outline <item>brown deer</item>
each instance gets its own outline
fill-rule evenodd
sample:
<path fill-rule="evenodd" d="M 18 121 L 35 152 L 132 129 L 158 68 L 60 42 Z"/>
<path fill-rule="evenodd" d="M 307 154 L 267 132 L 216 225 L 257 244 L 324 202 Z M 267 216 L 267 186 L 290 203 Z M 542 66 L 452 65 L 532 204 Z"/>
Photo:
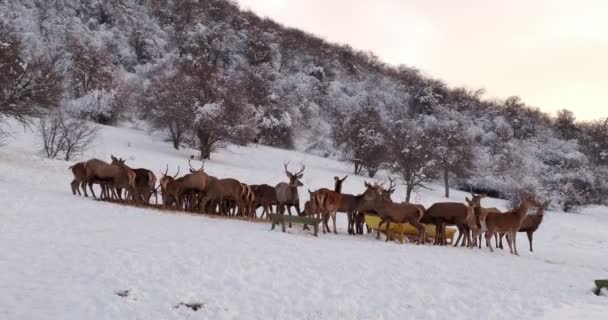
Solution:
<path fill-rule="evenodd" d="M 191 165 L 191 160 L 188 161 L 190 173 L 183 176 L 181 182 L 182 194 L 179 196 L 184 198 L 188 204 L 185 210 L 196 211 L 195 199 L 197 198 L 202 199 L 208 187 L 209 181 L 208 175 L 204 171 L 204 163 L 203 161 L 200 168 L 196 169 Z M 199 206 L 199 211 L 202 211 L 202 202 Z"/>
<path fill-rule="evenodd" d="M 86 186 L 85 182 L 86 178 L 86 169 L 83 162 L 79 162 L 69 167 L 73 174 L 74 178 L 71 183 L 71 188 L 74 195 L 79 194 L 77 195 L 82 195 L 80 191 L 81 187 L 86 195 Z"/>
<path fill-rule="evenodd" d="M 261 217 L 263 219 L 265 214 L 268 219 L 271 217 L 267 214 L 273 213 L 272 206 L 277 204 L 277 194 L 275 188 L 266 184 L 260 185 L 252 185 L 251 187 L 254 194 L 255 198 L 254 210 L 261 206 L 263 210 Z"/>
<path fill-rule="evenodd" d="M 377 185 L 373 186 L 366 182 L 364 183 L 367 189 L 363 195 L 362 200 L 366 207 L 373 208 L 374 211 L 377 212 L 381 220 L 378 227 L 377 234 L 377 240 L 380 236 L 380 231 L 382 224 L 386 223 L 387 227 L 387 236 L 385 241 L 390 240 L 390 223 L 408 223 L 415 227 L 419 233 L 418 243 L 423 243 L 425 238 L 425 227 L 420 223 L 423 213 L 417 205 L 405 203 L 395 203 L 388 199 L 387 200 L 386 192 L 381 186 Z"/>
<path fill-rule="evenodd" d="M 507 234 L 507 241 L 510 249 L 510 253 L 513 254 L 518 255 L 516 244 L 516 234 L 527 214 L 528 209 L 531 207 L 541 207 L 535 200 L 530 197 L 526 197 L 521 203 L 519 207 L 514 210 L 500 214 L 492 213 L 488 213 L 486 217 L 485 224 L 487 229 L 486 234 L 486 245 L 489 246 L 491 251 L 493 252 L 490 240 L 492 236 L 498 236 L 497 233 L 503 233 Z"/>
<path fill-rule="evenodd" d="M 230 178 L 226 178 L 224 179 L 210 179 L 207 191 L 202 199 L 200 206 L 202 208 L 207 208 L 207 206 L 210 202 L 215 203 L 219 206 L 220 213 L 227 215 L 229 214 L 228 202 L 232 201 L 236 203 L 238 207 L 242 206 L 241 196 L 242 194 L 242 188 L 241 184 L 238 180 Z"/>
<path fill-rule="evenodd" d="M 485 213 L 484 208 L 481 207 L 481 199 L 486 197 L 486 194 L 474 194 L 471 188 L 471 199 L 465 196 L 465 201 L 467 202 L 468 206 L 473 212 L 476 226 L 472 229 L 467 225 L 463 225 L 459 227 L 459 235 L 454 245 L 457 247 L 462 237 L 462 246 L 466 246 L 471 247 L 476 243 L 477 236 L 481 234 L 482 227 L 481 223 L 483 215 L 483 221 L 485 221 Z M 471 239 L 471 231 L 473 234 Z M 467 242 L 468 239 L 472 242 Z M 481 237 L 479 241 L 481 242 Z"/>
<path fill-rule="evenodd" d="M 254 205 L 255 205 L 255 195 L 252 190 L 251 186 L 247 185 L 248 184 L 241 183 L 241 189 L 242 187 L 241 193 L 242 213 L 245 216 L 252 218 L 256 218 L 256 213 Z"/>
<path fill-rule="evenodd" d="M 71 183 L 71 188 L 74 195 L 82 195 L 79 189 L 82 189 L 85 197 L 88 197 L 86 186 L 87 186 L 86 175 L 86 171 L 85 162 L 79 162 L 67 168 L 72 171 L 74 178 Z M 109 198 L 108 188 L 112 181 L 108 179 L 103 180 L 101 179 L 93 179 L 91 184 L 99 184 L 102 190 L 101 198 Z"/>
<path fill-rule="evenodd" d="M 135 185 L 137 190 L 136 193 L 140 196 L 143 203 L 149 204 L 152 194 L 154 194 L 157 200 L 156 183 L 156 177 L 153 172 L 147 169 L 141 168 L 137 169 L 133 169 L 136 175 L 135 181 Z"/>
<path fill-rule="evenodd" d="M 427 224 L 434 224 L 436 228 L 435 244 L 444 245 L 446 244 L 445 233 L 445 226 L 450 225 L 455 225 L 460 230 L 464 230 L 465 226 L 472 228 L 476 227 L 474 215 L 472 209 L 461 203 L 449 202 L 442 203 L 436 203 L 430 206 L 425 212 L 421 222 Z M 466 241 L 471 242 L 468 234 L 464 233 L 464 236 L 468 238 Z"/>
<path fill-rule="evenodd" d="M 92 159 L 85 162 L 86 177 L 84 182 L 87 183 L 94 197 L 96 197 L 92 188 L 92 184 L 99 180 L 107 181 L 111 181 L 113 188 L 111 188 L 114 195 L 116 195 L 115 189 L 116 187 L 125 188 L 133 190 L 135 181 L 135 173 L 124 164 L 124 160 L 120 161 L 112 155 L 111 157 L 114 164 L 108 164 L 107 162 L 97 159 Z"/>
<path fill-rule="evenodd" d="M 544 213 L 550 204 L 550 199 L 540 204 L 540 207 L 537 208 L 537 213 L 530 215 L 526 215 L 518 231 L 519 232 L 526 232 L 529 242 L 529 248 L 530 252 L 533 252 L 533 235 L 536 231 L 542 222 L 544 217 Z M 501 233 L 499 237 L 500 241 L 497 247 L 503 249 L 502 240 L 504 234 Z"/>
<path fill-rule="evenodd" d="M 300 171 L 294 174 L 288 171 L 288 163 L 284 163 L 285 173 L 289 179 L 289 182 L 284 182 L 280 183 L 275 186 L 277 197 L 278 208 L 277 209 L 278 213 L 283 214 L 286 208 L 290 216 L 292 215 L 291 212 L 290 207 L 295 207 L 297 214 L 301 217 L 301 210 L 300 212 L 299 202 L 298 187 L 303 185 L 300 179 L 303 177 L 303 173 L 306 167 L 303 164 Z M 290 222 L 288 227 L 292 227 Z"/>
<path fill-rule="evenodd" d="M 115 158 L 114 156 L 110 156 L 112 160 L 111 165 L 118 166 L 123 174 L 113 178 L 112 179 L 113 192 L 117 195 L 119 200 L 122 200 L 122 189 L 126 189 L 125 196 L 125 201 L 131 200 L 131 201 L 139 203 L 141 198 L 139 194 L 138 195 L 138 190 L 135 184 L 136 178 L 136 174 L 134 170 L 125 164 L 125 159 L 119 158 Z"/>
<path fill-rule="evenodd" d="M 175 175 L 171 176 L 168 175 L 168 164 L 164 173 L 161 173 L 162 177 L 159 181 L 160 185 L 163 204 L 163 208 L 168 208 L 175 203 L 176 210 L 181 208 L 181 198 L 183 191 L 182 184 L 182 179 L 176 179 L 177 175 L 178 175 L 180 170 L 179 165 L 177 171 Z"/>
<path fill-rule="evenodd" d="M 338 208 L 338 212 L 342 212 L 347 214 L 348 220 L 348 234 L 355 234 L 355 224 L 357 212 L 357 209 L 359 205 L 360 197 L 358 198 L 351 194 L 346 194 L 342 193 L 342 185 L 344 181 L 349 177 L 345 176 L 341 179 L 336 176 L 334 177 L 335 185 L 334 191 L 341 194 L 341 198 L 340 207 Z"/>
<path fill-rule="evenodd" d="M 342 195 L 340 193 L 324 188 L 316 190 L 315 192 L 308 191 L 311 196 L 310 202 L 312 211 L 317 214 L 322 215 L 322 223 L 323 233 L 330 232 L 329 227 L 327 223 L 330 216 L 331 217 L 333 226 L 334 234 L 337 234 L 336 221 L 336 215 L 339 208 Z"/>

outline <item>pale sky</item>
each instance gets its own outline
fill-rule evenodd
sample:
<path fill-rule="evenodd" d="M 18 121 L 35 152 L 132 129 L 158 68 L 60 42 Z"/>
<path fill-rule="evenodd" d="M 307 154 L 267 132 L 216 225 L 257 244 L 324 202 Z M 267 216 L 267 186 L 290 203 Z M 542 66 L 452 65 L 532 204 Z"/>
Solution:
<path fill-rule="evenodd" d="M 508 1 L 490 0 L 237 0 L 243 9 L 249 9 L 264 17 L 269 17 L 288 27 L 296 27 L 331 42 L 348 44 L 357 49 L 372 51 L 384 61 L 393 65 L 404 64 L 418 68 L 426 74 L 443 80 L 451 86 L 463 86 L 473 89 L 486 88 L 486 97 L 504 98 L 517 94 L 528 104 L 553 114 L 558 109 L 567 108 L 575 112 L 579 120 L 589 120 L 608 116 L 608 0 L 512 0 Z"/>

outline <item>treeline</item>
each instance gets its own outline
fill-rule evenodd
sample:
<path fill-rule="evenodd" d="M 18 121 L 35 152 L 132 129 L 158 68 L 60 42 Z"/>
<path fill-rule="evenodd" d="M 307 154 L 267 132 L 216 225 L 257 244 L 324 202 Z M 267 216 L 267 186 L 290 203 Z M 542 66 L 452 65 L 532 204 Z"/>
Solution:
<path fill-rule="evenodd" d="M 57 109 L 73 117 L 113 125 L 123 120 L 145 119 L 175 147 L 190 146 L 199 149 L 201 158 L 209 158 L 213 150 L 227 143 L 245 144 L 253 142 L 284 148 L 295 148 L 297 141 L 304 141 L 307 151 L 352 162 L 354 171 L 372 177 L 381 169 L 389 170 L 407 186 L 407 198 L 431 181 L 441 181 L 447 186 L 486 192 L 494 195 L 514 199 L 526 191 L 552 199 L 566 210 L 588 203 L 606 203 L 608 191 L 608 119 L 578 123 L 571 112 L 563 109 L 554 119 L 516 97 L 499 100 L 484 99 L 483 91 L 449 87 L 411 67 L 386 65 L 371 53 L 354 50 L 349 46 L 329 43 L 299 30 L 285 27 L 247 11 L 241 11 L 235 3 L 223 0 L 194 1 L 128 0 L 9 0 L 0 2 L 0 69 L 10 75 L 0 86 L 0 114 L 25 121 L 43 115 L 42 109 Z"/>

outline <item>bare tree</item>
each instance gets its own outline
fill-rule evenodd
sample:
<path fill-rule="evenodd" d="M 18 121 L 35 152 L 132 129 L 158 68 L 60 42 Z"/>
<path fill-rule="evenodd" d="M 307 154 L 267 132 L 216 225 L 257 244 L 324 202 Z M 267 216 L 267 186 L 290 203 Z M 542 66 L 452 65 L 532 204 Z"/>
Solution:
<path fill-rule="evenodd" d="M 39 117 L 45 114 L 46 110 L 56 107 L 59 103 L 63 89 L 62 85 L 63 79 L 62 75 L 58 70 L 58 64 L 59 56 L 35 56 L 29 59 L 25 57 L 22 42 L 10 26 L 5 25 L 0 22 L 0 58 L 0 73 L 2 77 L 0 84 L 0 117 L 12 117 L 21 122 L 25 122 L 34 117 Z"/>
<path fill-rule="evenodd" d="M 43 146 L 43 151 L 48 158 L 57 158 L 60 154 L 67 161 L 72 160 L 74 156 L 82 154 L 96 138 L 98 128 L 89 124 L 85 120 L 70 117 L 59 111 L 48 115 L 40 120 L 39 129 L 39 133 L 42 139 Z"/>

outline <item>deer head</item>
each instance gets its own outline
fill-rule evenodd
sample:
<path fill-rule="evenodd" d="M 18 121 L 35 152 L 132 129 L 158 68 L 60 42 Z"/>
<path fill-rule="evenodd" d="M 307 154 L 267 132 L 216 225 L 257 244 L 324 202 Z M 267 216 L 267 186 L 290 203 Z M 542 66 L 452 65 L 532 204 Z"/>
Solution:
<path fill-rule="evenodd" d="M 189 167 L 190 173 L 204 172 L 204 161 L 202 161 L 201 167 L 198 169 L 193 168 L 191 164 L 191 160 L 188 160 Z"/>
<path fill-rule="evenodd" d="M 125 160 L 121 158 L 117 158 L 112 155 L 111 156 L 111 160 L 112 160 L 111 164 L 114 165 L 123 165 L 125 164 Z"/>
<path fill-rule="evenodd" d="M 303 186 L 303 184 L 300 180 L 303 176 L 303 171 L 305 170 L 305 166 L 301 163 L 301 170 L 295 174 L 290 172 L 288 169 L 288 163 L 284 163 L 285 172 L 288 178 L 290 179 L 289 184 L 290 187 L 294 187 Z"/>
<path fill-rule="evenodd" d="M 363 199 L 366 201 L 375 201 L 390 202 L 390 194 L 386 193 L 388 192 L 381 187 L 383 186 L 376 183 L 373 184 L 373 185 L 367 182 L 364 182 L 364 186 L 366 187 L 366 190 L 363 195 Z"/>
<path fill-rule="evenodd" d="M 481 199 L 486 197 L 487 195 L 486 193 L 478 194 L 474 193 L 471 188 L 470 192 L 472 198 L 470 199 L 467 197 L 465 197 L 465 201 L 466 201 L 469 207 L 473 207 L 473 208 L 477 207 L 481 207 Z"/>

